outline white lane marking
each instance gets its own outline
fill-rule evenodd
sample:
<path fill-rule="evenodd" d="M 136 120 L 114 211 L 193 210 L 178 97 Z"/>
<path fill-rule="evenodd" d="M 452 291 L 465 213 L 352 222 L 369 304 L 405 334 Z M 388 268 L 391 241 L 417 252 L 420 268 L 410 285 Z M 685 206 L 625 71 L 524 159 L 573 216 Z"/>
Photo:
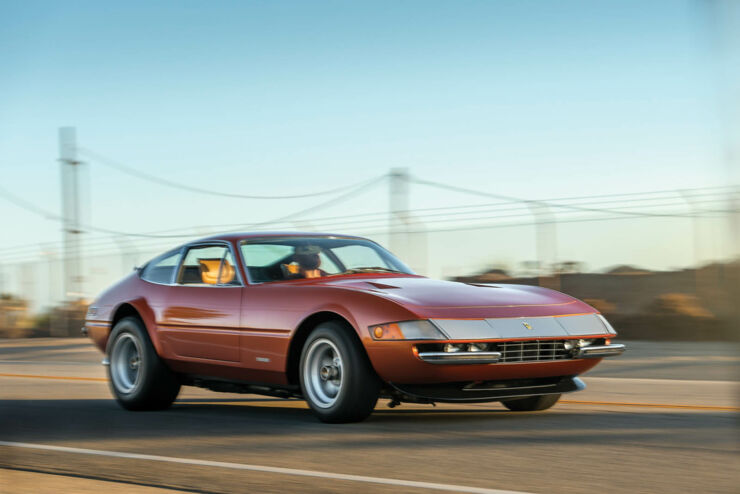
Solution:
<path fill-rule="evenodd" d="M 482 488 L 467 486 L 367 476 L 268 466 L 214 461 L 122 452 L 98 450 L 18 442 L 0 441 L 0 446 L 4 446 L 31 449 L 120 458 L 163 462 L 252 471 L 339 480 L 399 486 L 406 487 L 478 494 L 529 494 L 522 491 L 516 491 Z"/>

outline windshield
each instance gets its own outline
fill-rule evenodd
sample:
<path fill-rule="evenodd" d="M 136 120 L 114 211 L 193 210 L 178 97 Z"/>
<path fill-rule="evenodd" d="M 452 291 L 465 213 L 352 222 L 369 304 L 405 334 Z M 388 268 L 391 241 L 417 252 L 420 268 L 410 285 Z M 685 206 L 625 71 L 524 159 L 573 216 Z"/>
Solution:
<path fill-rule="evenodd" d="M 242 253 L 251 282 L 256 283 L 284 280 L 314 278 L 355 273 L 396 273 L 413 274 L 409 268 L 387 251 L 373 242 L 363 239 L 328 237 L 271 237 L 246 240 L 241 244 Z"/>

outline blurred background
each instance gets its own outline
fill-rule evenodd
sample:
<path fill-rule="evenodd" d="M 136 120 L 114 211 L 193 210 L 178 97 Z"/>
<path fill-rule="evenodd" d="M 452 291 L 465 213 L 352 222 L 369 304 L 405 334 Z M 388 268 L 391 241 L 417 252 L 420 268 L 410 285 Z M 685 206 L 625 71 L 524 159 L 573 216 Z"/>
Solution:
<path fill-rule="evenodd" d="M 452 280 L 545 285 L 584 299 L 610 317 L 618 331 L 627 338 L 728 340 L 736 335 L 740 278 L 738 161 L 740 157 L 740 1 L 700 0 L 594 2 L 561 1 L 251 2 L 0 2 L 0 337 L 78 336 L 86 305 L 102 290 L 163 250 L 202 236 L 228 231 L 301 230 L 364 235 L 388 247 L 420 274 Z"/>

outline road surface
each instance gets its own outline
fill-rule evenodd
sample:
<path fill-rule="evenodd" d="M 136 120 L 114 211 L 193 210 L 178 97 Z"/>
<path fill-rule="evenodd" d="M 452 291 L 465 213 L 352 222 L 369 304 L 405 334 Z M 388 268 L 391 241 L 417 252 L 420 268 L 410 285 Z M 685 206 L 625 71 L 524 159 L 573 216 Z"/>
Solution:
<path fill-rule="evenodd" d="M 86 339 L 37 339 L 29 340 L 0 340 L 0 493 L 77 492 L 217 492 L 501 492 L 560 493 L 693 491 L 698 492 L 738 492 L 740 473 L 738 402 L 740 358 L 736 348 L 728 343 L 671 343 L 627 342 L 628 353 L 606 362 L 585 377 L 586 391 L 565 396 L 556 407 L 546 412 L 513 413 L 496 404 L 422 406 L 406 404 L 391 410 L 383 400 L 369 420 L 359 424 L 329 425 L 318 422 L 302 401 L 217 393 L 186 387 L 170 411 L 127 413 L 111 399 L 99 354 Z"/>

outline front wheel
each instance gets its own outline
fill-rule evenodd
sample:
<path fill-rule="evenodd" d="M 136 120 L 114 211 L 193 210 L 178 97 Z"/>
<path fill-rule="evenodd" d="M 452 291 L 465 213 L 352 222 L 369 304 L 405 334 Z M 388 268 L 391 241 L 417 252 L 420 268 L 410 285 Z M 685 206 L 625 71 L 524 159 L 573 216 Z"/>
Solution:
<path fill-rule="evenodd" d="M 310 334 L 302 350 L 300 366 L 300 382 L 303 396 L 321 421 L 333 423 L 360 422 L 371 414 L 379 397 L 380 381 L 371 366 L 362 346 L 350 332 L 351 328 L 344 327 L 341 323 L 332 321 L 321 324 Z"/>
<path fill-rule="evenodd" d="M 560 399 L 561 395 L 559 394 L 552 394 L 548 395 L 534 396 L 529 397 L 502 401 L 502 404 L 511 411 L 539 411 L 547 409 L 553 406 Z"/>
<path fill-rule="evenodd" d="M 109 361 L 108 372 L 110 387 L 115 397 L 121 406 L 129 410 L 155 410 L 168 408 L 176 398 L 180 389 L 180 384 L 175 375 L 159 358 L 142 324 L 137 318 L 127 317 L 118 322 L 111 333 L 107 352 Z"/>

